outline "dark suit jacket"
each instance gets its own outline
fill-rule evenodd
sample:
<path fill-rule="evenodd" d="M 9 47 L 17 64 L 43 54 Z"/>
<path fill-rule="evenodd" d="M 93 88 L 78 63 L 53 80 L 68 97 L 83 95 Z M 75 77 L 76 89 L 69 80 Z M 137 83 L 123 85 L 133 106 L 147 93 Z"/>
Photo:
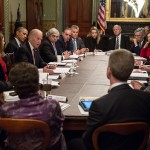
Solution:
<path fill-rule="evenodd" d="M 88 150 L 92 150 L 91 143 L 91 136 L 94 129 L 99 126 L 102 125 L 110 123 L 128 122 L 137 121 L 141 121 L 148 122 L 150 125 L 150 94 L 139 90 L 134 90 L 129 87 L 129 85 L 125 84 L 123 85 L 117 86 L 112 89 L 108 94 L 94 101 L 93 102 L 90 109 L 89 114 L 89 116 L 87 122 L 87 130 L 85 133 L 83 139 L 84 137 L 85 145 L 90 148 L 88 148 Z M 101 147 L 102 145 L 102 150 L 125 150 L 130 149 L 134 150 L 137 148 L 133 148 L 134 141 L 129 138 L 131 137 L 122 137 L 110 134 L 104 134 L 100 143 Z M 133 137 L 135 138 L 135 143 L 139 139 L 136 139 L 137 136 Z"/>
<path fill-rule="evenodd" d="M 5 53 L 11 53 L 16 52 L 19 47 L 19 46 L 16 41 L 15 38 L 12 38 L 7 45 L 5 49 Z"/>
<path fill-rule="evenodd" d="M 146 42 L 145 38 L 144 40 L 141 47 L 137 46 L 135 46 L 132 42 L 132 45 L 130 51 L 134 53 L 136 53 L 136 55 L 140 56 L 140 53 L 143 46 L 144 46 Z"/>
<path fill-rule="evenodd" d="M 94 49 L 99 49 L 105 51 L 109 50 L 108 49 L 108 37 L 106 36 L 102 36 L 100 41 L 98 45 L 97 43 L 97 39 L 95 39 L 91 37 L 89 37 L 85 38 L 84 42 L 87 49 L 88 47 L 89 51 L 94 51 Z"/>
<path fill-rule="evenodd" d="M 5 75 L 3 71 L 3 69 L 0 63 L 0 93 L 3 93 L 1 92 L 6 91 L 12 89 L 12 84 L 11 86 L 10 82 L 6 82 L 5 79 Z"/>
<path fill-rule="evenodd" d="M 120 48 L 121 48 L 125 49 L 130 50 L 130 46 L 131 48 L 130 43 L 129 36 L 125 35 L 121 35 L 121 37 Z M 115 48 L 116 40 L 116 36 L 113 36 L 113 37 L 109 39 L 109 50 L 114 50 Z"/>
<path fill-rule="evenodd" d="M 72 52 L 73 50 L 73 45 L 71 37 L 70 40 L 65 43 L 63 38 L 61 34 L 57 42 L 56 41 L 56 45 L 58 49 L 57 49 L 60 54 L 61 52 L 61 54 L 65 51 L 67 50 Z"/>
<path fill-rule="evenodd" d="M 57 61 L 57 57 L 55 56 L 55 52 L 53 47 L 52 44 L 48 38 L 47 38 L 43 40 L 39 48 L 39 51 L 42 59 L 47 63 Z M 62 54 L 58 51 L 57 50 L 57 55 L 61 55 Z M 56 44 L 55 43 L 56 49 L 58 49 Z"/>
<path fill-rule="evenodd" d="M 19 48 L 15 54 L 15 60 L 16 64 L 17 62 L 21 62 L 25 61 L 23 62 L 28 62 L 32 64 L 34 64 L 33 58 L 30 46 L 28 42 L 26 42 L 24 46 Z M 42 68 L 47 65 L 47 64 L 48 63 L 44 62 L 39 53 L 39 52 L 38 48 L 36 51 L 35 64 L 38 68 Z"/>

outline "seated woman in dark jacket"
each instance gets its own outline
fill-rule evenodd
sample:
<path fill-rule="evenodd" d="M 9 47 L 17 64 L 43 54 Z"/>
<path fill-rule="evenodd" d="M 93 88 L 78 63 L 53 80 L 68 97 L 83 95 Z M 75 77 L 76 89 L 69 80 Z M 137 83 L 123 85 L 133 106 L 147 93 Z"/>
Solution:
<path fill-rule="evenodd" d="M 100 34 L 100 32 L 97 27 L 93 26 L 94 27 L 91 27 L 89 34 L 88 33 L 87 37 L 84 42 L 85 42 L 86 49 L 87 48 L 88 48 L 90 52 L 94 52 L 92 51 L 97 50 L 107 51 L 108 49 L 108 37 L 103 35 L 102 37 Z"/>

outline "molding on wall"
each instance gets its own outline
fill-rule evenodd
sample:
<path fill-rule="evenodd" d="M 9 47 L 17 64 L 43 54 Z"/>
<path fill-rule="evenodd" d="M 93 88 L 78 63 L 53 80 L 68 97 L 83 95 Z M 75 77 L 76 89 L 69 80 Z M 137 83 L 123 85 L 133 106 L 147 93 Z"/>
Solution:
<path fill-rule="evenodd" d="M 14 34 L 15 22 L 9 22 L 9 31 L 10 35 L 9 33 L 10 37 L 12 37 L 10 36 Z M 21 21 L 22 25 L 22 26 L 26 28 L 26 21 Z"/>
<path fill-rule="evenodd" d="M 55 27 L 56 28 L 57 27 L 56 22 L 56 20 L 43 20 L 43 33 L 45 33 L 51 28 Z"/>
<path fill-rule="evenodd" d="M 5 42 L 8 43 L 9 39 L 9 34 L 10 36 L 9 29 L 9 0 L 4 0 L 4 30 Z"/>

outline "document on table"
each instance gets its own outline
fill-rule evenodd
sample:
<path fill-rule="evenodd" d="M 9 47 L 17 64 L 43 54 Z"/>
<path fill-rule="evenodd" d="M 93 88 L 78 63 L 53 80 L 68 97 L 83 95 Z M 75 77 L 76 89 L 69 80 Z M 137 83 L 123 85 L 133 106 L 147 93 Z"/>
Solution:
<path fill-rule="evenodd" d="M 56 73 L 68 73 L 70 69 L 71 68 L 65 68 L 55 67 L 57 68 L 53 70 L 55 74 Z"/>
<path fill-rule="evenodd" d="M 75 55 L 70 55 L 69 58 L 72 59 L 78 59 L 79 55 L 73 54 Z"/>
<path fill-rule="evenodd" d="M 18 96 L 19 95 L 12 96 L 9 94 L 15 91 L 7 91 L 5 92 L 4 93 L 4 101 L 8 102 L 11 101 L 9 102 L 13 101 L 17 101 L 20 100 Z"/>
<path fill-rule="evenodd" d="M 56 100 L 60 102 L 65 102 L 66 104 L 67 100 L 67 97 L 63 96 L 53 95 L 48 95 L 48 97 Z"/>
<path fill-rule="evenodd" d="M 48 75 L 49 80 L 50 79 L 54 79 L 55 80 L 59 78 L 59 75 Z"/>
<path fill-rule="evenodd" d="M 106 55 L 106 52 L 94 52 L 94 55 Z"/>
<path fill-rule="evenodd" d="M 134 56 L 134 59 L 138 61 L 147 61 L 147 59 L 143 57 L 138 56 Z"/>
<path fill-rule="evenodd" d="M 60 76 L 56 75 L 58 76 L 53 76 L 53 77 L 48 75 L 49 74 L 47 73 L 43 73 L 39 72 L 39 83 L 42 84 L 43 84 L 43 79 L 46 79 L 47 77 L 48 76 L 48 78 L 52 79 L 52 78 L 56 78 L 57 77 L 58 78 Z M 53 86 L 60 86 L 59 82 L 57 81 L 53 81 L 53 79 L 51 84 Z"/>
<path fill-rule="evenodd" d="M 64 63 L 77 63 L 77 60 L 73 59 L 67 59 L 62 61 Z"/>
<path fill-rule="evenodd" d="M 78 105 L 78 108 L 82 116 L 83 115 L 88 116 L 89 114 L 89 112 L 88 111 L 84 111 L 80 105 Z"/>
<path fill-rule="evenodd" d="M 64 62 L 52 62 L 48 63 L 50 65 L 54 64 L 60 66 L 65 66 L 67 64 Z"/>
<path fill-rule="evenodd" d="M 146 73 L 142 73 L 132 72 L 129 78 L 129 80 L 147 80 L 148 78 L 148 74 Z"/>
<path fill-rule="evenodd" d="M 70 108 L 70 104 L 66 103 L 59 102 L 60 106 L 62 111 L 68 108 L 69 106 Z"/>

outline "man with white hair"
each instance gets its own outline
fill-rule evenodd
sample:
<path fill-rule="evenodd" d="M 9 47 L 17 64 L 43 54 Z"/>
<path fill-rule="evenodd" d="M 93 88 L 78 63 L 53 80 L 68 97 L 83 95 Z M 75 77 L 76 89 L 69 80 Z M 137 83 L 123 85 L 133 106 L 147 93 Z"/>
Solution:
<path fill-rule="evenodd" d="M 131 48 L 131 52 L 136 53 L 136 55 L 140 55 L 141 50 L 143 46 L 144 46 L 146 42 L 144 38 L 145 37 L 145 33 L 144 28 L 138 28 L 134 31 L 133 46 Z"/>
<path fill-rule="evenodd" d="M 59 31 L 55 28 L 51 28 L 51 30 L 50 28 L 46 34 L 46 37 L 42 42 L 39 48 L 39 51 L 41 56 L 44 61 L 48 63 L 51 62 L 57 61 L 57 55 L 61 55 L 57 49 L 59 49 L 56 47 L 58 46 L 54 44 L 57 42 L 57 41 L 59 37 Z"/>

